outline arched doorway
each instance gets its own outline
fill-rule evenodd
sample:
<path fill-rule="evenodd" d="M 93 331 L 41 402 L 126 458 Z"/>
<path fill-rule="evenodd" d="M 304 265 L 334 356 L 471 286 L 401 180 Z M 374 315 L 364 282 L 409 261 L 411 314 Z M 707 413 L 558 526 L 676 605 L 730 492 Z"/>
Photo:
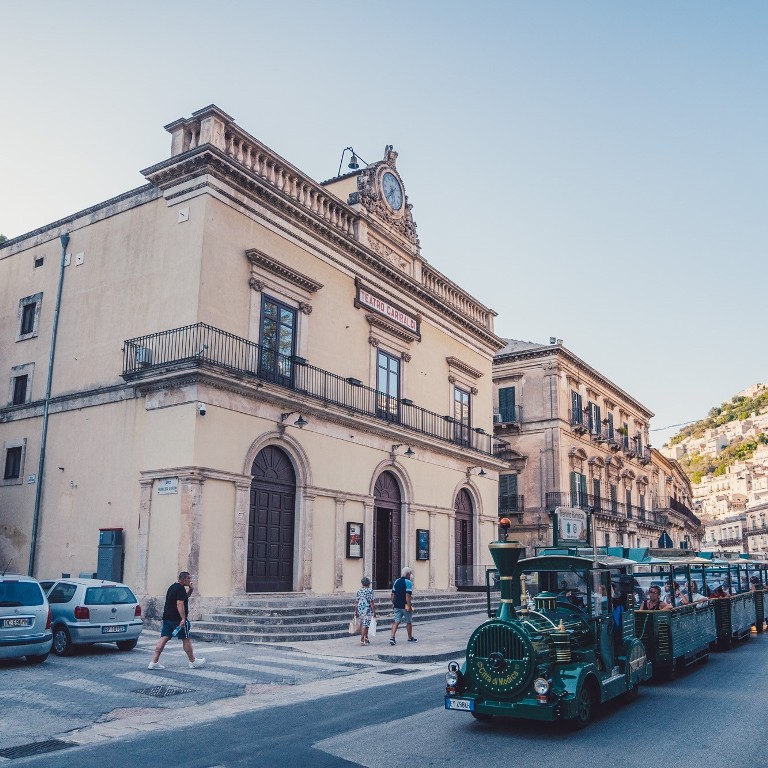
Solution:
<path fill-rule="evenodd" d="M 457 587 L 473 584 L 473 504 L 469 492 L 465 489 L 461 489 L 455 499 L 455 582 Z"/>
<path fill-rule="evenodd" d="M 293 467 L 286 453 L 276 446 L 266 446 L 256 457 L 252 466 L 248 535 L 246 592 L 264 592 L 293 591 L 293 559 L 296 480 Z"/>
<path fill-rule="evenodd" d="M 400 574 L 401 540 L 401 496 L 398 484 L 393 474 L 385 471 L 378 478 L 374 487 L 373 575 L 373 589 L 389 589 L 394 581 Z"/>

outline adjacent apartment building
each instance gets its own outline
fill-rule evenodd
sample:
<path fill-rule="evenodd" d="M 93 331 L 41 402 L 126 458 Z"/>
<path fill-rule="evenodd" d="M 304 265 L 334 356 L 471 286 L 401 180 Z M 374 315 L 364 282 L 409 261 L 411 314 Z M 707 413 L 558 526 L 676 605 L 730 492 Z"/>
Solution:
<path fill-rule="evenodd" d="M 511 465 L 499 453 L 493 431 L 493 357 L 505 344 L 494 333 L 494 313 L 424 259 L 394 149 L 387 147 L 382 160 L 319 184 L 239 127 L 229 115 L 212 105 L 165 126 L 171 137 L 170 157 L 143 170 L 146 185 L 0 245 L 0 359 L 8 397 L 0 409 L 0 565 L 41 577 L 100 572 L 99 557 L 143 596 L 160 596 L 183 568 L 195 575 L 201 608 L 247 592 L 351 592 L 367 574 L 378 588 L 388 588 L 405 564 L 413 565 L 421 589 L 449 589 L 478 580 L 496 531 L 498 473 Z"/>
<path fill-rule="evenodd" d="M 530 548 L 552 543 L 551 514 L 558 506 L 593 509 L 596 543 L 600 546 L 698 548 L 702 533 L 699 519 L 691 512 L 691 492 L 689 480 L 676 461 L 664 457 L 649 445 L 649 421 L 653 414 L 645 406 L 563 346 L 562 341 L 552 337 L 548 345 L 512 340 L 494 357 L 494 429 L 511 468 L 499 476 L 499 511 L 512 519 L 516 536 Z"/>

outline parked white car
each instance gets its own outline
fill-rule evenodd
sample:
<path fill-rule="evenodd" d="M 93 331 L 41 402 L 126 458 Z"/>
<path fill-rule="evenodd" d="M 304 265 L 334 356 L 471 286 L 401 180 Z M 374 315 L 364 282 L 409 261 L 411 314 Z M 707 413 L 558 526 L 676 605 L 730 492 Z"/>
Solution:
<path fill-rule="evenodd" d="M 56 580 L 45 580 L 40 582 L 47 594 L 53 617 L 52 627 L 53 635 L 53 653 L 63 656 L 71 654 L 75 646 L 114 641 L 120 651 L 129 651 L 135 647 L 143 627 L 141 608 L 133 592 L 128 586 L 115 582 L 92 579 L 79 579 L 63 578 Z"/>
<path fill-rule="evenodd" d="M 0 659 L 26 658 L 27 662 L 34 664 L 45 662 L 52 647 L 52 616 L 47 599 L 39 582 L 31 577 L 14 574 L 2 574 L 0 578 Z"/>

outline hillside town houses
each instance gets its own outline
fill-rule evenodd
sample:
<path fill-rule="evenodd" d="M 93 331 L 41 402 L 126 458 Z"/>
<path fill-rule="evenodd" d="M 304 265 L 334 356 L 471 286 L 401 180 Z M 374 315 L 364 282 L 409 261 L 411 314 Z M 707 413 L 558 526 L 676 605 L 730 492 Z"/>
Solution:
<path fill-rule="evenodd" d="M 529 549 L 552 542 L 551 511 L 574 505 L 593 512 L 599 545 L 699 547 L 701 525 L 691 510 L 691 486 L 677 463 L 649 445 L 650 410 L 562 345 L 504 340 L 494 333 L 495 314 L 425 259 L 394 148 L 387 146 L 380 160 L 362 167 L 352 151 L 348 172 L 318 184 L 211 105 L 165 126 L 171 137 L 170 157 L 144 169 L 145 185 L 0 244 L 0 359 L 8 397 L 0 409 L 0 565 L 41 577 L 104 573 L 131 583 L 144 599 L 160 596 L 182 568 L 196 574 L 198 612 L 248 593 L 300 592 L 322 595 L 354 592 L 365 574 L 377 589 L 388 589 L 405 565 L 413 566 L 421 590 L 449 591 L 482 584 L 500 514 L 511 517 L 515 534 Z"/>

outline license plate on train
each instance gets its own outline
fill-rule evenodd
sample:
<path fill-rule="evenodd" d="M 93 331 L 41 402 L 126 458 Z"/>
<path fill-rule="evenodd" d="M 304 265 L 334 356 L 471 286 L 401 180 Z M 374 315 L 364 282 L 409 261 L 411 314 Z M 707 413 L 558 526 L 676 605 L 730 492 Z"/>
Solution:
<path fill-rule="evenodd" d="M 105 634 L 119 633 L 123 633 L 127 632 L 127 625 L 109 625 L 102 627 L 102 633 Z"/>
<path fill-rule="evenodd" d="M 27 617 L 21 618 L 7 618 L 0 621 L 0 626 L 5 628 L 16 627 L 28 627 L 32 626 L 32 619 Z"/>
<path fill-rule="evenodd" d="M 469 711 L 474 711 L 474 705 L 475 703 L 473 699 L 459 699 L 446 697 L 445 702 L 445 708 L 450 710 Z"/>

